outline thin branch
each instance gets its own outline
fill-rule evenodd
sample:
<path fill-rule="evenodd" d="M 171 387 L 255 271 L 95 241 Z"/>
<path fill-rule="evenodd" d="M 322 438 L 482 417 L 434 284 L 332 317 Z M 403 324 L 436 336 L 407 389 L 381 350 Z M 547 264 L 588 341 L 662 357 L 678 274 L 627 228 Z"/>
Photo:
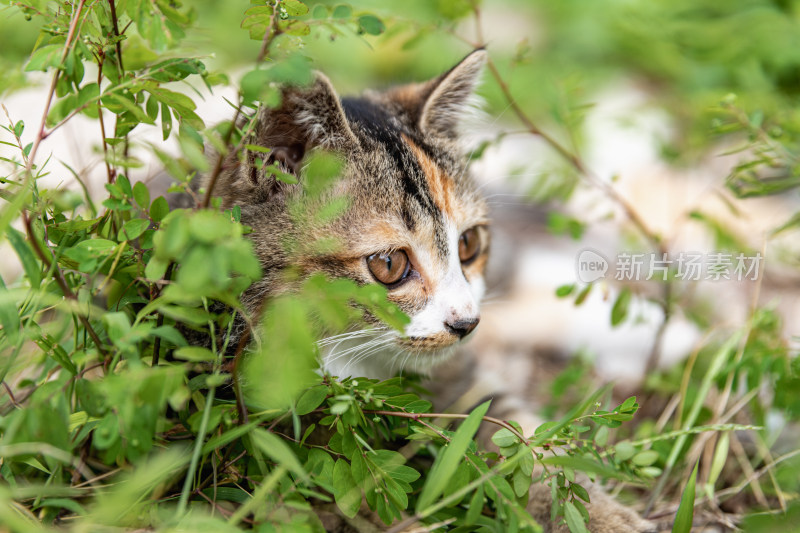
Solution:
<path fill-rule="evenodd" d="M 108 0 L 110 6 L 112 26 L 116 43 L 117 60 L 120 74 L 124 73 L 123 59 L 121 47 L 121 34 L 118 27 L 118 22 L 115 3 L 115 0 Z"/>
<path fill-rule="evenodd" d="M 256 60 L 256 64 L 260 64 L 265 58 L 270 46 L 276 37 L 282 33 L 280 29 L 277 25 L 277 20 L 276 13 L 282 0 L 276 0 L 274 4 L 269 24 L 262 41 L 260 50 Z M 222 171 L 223 164 L 227 155 L 223 150 L 218 155 L 213 169 L 209 177 L 207 188 L 202 204 L 202 208 L 209 208 L 215 186 Z M 241 113 L 242 99 L 240 94 L 239 102 L 237 106 L 232 120 L 223 140 L 224 146 L 229 147 Z M 235 153 L 238 151 L 244 141 L 244 136 L 241 141 L 231 151 Z"/>
<path fill-rule="evenodd" d="M 32 174 L 33 164 L 41 142 L 47 135 L 45 131 L 46 120 L 54 97 L 58 80 L 61 70 L 57 68 L 51 80 L 51 83 L 37 134 L 34 140 L 33 145 L 29 154 L 25 171 L 29 178 Z M 69 52 L 84 5 L 87 0 L 80 0 L 80 1 L 73 15 L 62 54 L 60 64 L 63 64 Z"/>
<path fill-rule="evenodd" d="M 422 418 L 466 419 L 469 415 L 465 414 L 439 413 L 411 413 L 399 411 L 373 410 L 364 410 L 365 413 L 406 418 L 418 421 Z M 483 416 L 482 420 L 498 425 L 508 430 L 523 442 L 526 446 L 530 446 L 530 442 L 518 430 L 508 423 L 502 420 L 489 416 Z"/>
<path fill-rule="evenodd" d="M 9 385 L 4 381 L 2 381 L 2 385 L 5 389 L 13 406 L 19 409 L 20 405 L 17 401 Z"/>
<path fill-rule="evenodd" d="M 662 238 L 650 228 L 634 207 L 607 182 L 603 180 L 588 168 L 582 159 L 565 147 L 554 138 L 538 127 L 520 107 L 513 96 L 508 85 L 490 56 L 487 60 L 487 66 L 492 76 L 498 85 L 507 103 L 519 120 L 530 134 L 541 138 L 560 155 L 581 175 L 592 185 L 601 191 L 622 210 L 626 217 L 659 254 L 666 254 L 668 250 Z M 664 319 L 655 336 L 653 346 L 646 364 L 646 372 L 652 371 L 657 365 L 660 358 L 662 340 L 672 313 L 672 283 L 668 280 L 663 283 L 662 301 L 660 303 L 664 313 Z M 483 48 L 486 44 L 483 33 L 480 8 L 477 2 L 472 1 L 472 9 L 475 20 L 477 43 L 472 43 L 475 48 Z"/>
<path fill-rule="evenodd" d="M 101 138 L 104 156 L 104 161 L 107 172 L 107 180 L 109 184 L 113 183 L 116 175 L 116 170 L 111 167 L 108 155 L 108 145 L 106 141 L 107 136 L 104 123 L 102 103 L 98 98 L 97 102 L 98 118 L 101 131 Z M 98 88 L 101 84 L 103 74 L 103 66 L 105 58 L 101 49 L 100 55 L 98 58 L 98 73 L 97 80 Z"/>
<path fill-rule="evenodd" d="M 153 353 L 151 366 L 157 366 L 159 365 L 161 337 L 156 335 L 153 346 Z M 171 261 L 167 268 L 164 276 L 164 280 L 166 281 L 170 280 L 173 271 L 174 263 Z M 156 326 L 157 329 L 163 326 L 164 318 L 164 314 L 159 312 L 158 314 Z"/>
<path fill-rule="evenodd" d="M 78 298 L 72 291 L 66 281 L 58 265 L 54 255 L 51 249 L 47 247 L 51 257 L 40 248 L 38 239 L 35 236 L 32 225 L 32 221 L 28 214 L 28 211 L 24 209 L 22 213 L 23 222 L 30 242 L 36 254 L 48 270 L 52 269 L 52 275 L 65 297 L 76 302 L 79 302 Z M 80 313 L 77 313 L 78 318 L 97 347 L 104 359 L 107 359 L 108 353 L 105 349 L 99 337 L 91 325 L 87 317 Z"/>

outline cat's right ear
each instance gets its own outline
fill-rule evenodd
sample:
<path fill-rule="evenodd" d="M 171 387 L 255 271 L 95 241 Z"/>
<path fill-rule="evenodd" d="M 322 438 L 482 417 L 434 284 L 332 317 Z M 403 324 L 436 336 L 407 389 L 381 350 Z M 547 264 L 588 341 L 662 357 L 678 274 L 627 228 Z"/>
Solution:
<path fill-rule="evenodd" d="M 320 73 L 316 72 L 313 83 L 307 87 L 287 87 L 283 89 L 281 104 L 275 108 L 262 108 L 258 116 L 253 138 L 249 143 L 271 150 L 264 159 L 265 164 L 277 163 L 283 170 L 294 174 L 298 173 L 305 154 L 310 150 L 317 147 L 334 151 L 345 152 L 358 148 L 358 140 L 350 128 L 335 90 L 329 80 Z M 258 181 L 262 174 L 250 169 L 250 179 Z M 249 152 L 248 160 L 258 157 L 259 153 Z"/>

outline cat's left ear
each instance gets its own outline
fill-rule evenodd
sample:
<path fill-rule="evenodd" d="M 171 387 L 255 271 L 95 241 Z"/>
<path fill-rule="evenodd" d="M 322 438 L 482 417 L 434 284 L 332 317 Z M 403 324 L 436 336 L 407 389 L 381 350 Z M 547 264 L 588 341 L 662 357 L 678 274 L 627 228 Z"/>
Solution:
<path fill-rule="evenodd" d="M 483 49 L 477 49 L 468 55 L 449 71 L 436 78 L 425 83 L 401 87 L 389 92 L 389 97 L 404 107 L 416 127 L 425 135 L 441 136 L 449 138 L 456 138 L 458 124 L 471 107 L 471 100 L 488 57 L 487 52 Z"/>

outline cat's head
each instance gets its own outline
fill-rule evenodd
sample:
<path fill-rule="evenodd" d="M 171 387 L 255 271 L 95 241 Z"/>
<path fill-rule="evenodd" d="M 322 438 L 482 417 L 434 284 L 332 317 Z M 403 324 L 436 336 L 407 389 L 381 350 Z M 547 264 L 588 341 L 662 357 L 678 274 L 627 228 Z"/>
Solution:
<path fill-rule="evenodd" d="M 257 151 L 247 152 L 238 167 L 223 174 L 217 190 L 226 205 L 241 205 L 243 222 L 253 227 L 252 236 L 267 276 L 245 295 L 245 303 L 255 308 L 257 300 L 282 289 L 280 278 L 273 275 L 278 268 L 290 265 L 307 275 L 317 271 L 363 283 L 380 283 L 388 289 L 388 295 L 412 320 L 402 335 L 385 330 L 372 334 L 355 334 L 325 354 L 325 364 L 333 374 L 384 376 L 407 366 L 425 371 L 475 328 L 480 320 L 479 303 L 485 290 L 484 273 L 489 245 L 487 208 L 467 170 L 467 157 L 458 138 L 457 125 L 471 103 L 473 92 L 487 56 L 483 50 L 476 50 L 449 71 L 428 82 L 397 87 L 381 92 L 366 92 L 362 97 L 339 99 L 329 81 L 319 74 L 311 87 L 285 90 L 281 107 L 260 113 L 253 138 L 256 144 L 272 149 L 269 156 Z M 260 169 L 255 159 L 274 161 L 285 171 L 297 173 L 309 152 L 317 148 L 335 151 L 344 159 L 342 176 L 328 192 L 325 199 L 347 198 L 348 208 L 333 221 L 315 222 L 313 217 L 300 224 L 287 214 L 287 207 L 302 191 L 301 186 L 282 183 Z M 340 243 L 332 252 L 312 252 L 296 246 L 294 252 L 285 252 L 281 243 L 286 236 L 302 243 L 333 237 Z"/>

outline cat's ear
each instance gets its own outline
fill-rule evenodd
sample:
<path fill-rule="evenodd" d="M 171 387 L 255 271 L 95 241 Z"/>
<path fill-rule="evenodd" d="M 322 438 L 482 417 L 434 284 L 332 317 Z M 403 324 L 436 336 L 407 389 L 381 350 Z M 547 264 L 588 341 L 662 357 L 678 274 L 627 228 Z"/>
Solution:
<path fill-rule="evenodd" d="M 312 148 L 318 147 L 336 151 L 348 151 L 358 146 L 358 140 L 350 128 L 335 90 L 329 80 L 320 73 L 316 72 L 313 83 L 307 87 L 288 87 L 283 90 L 281 104 L 276 109 L 266 108 L 261 110 L 255 132 L 255 144 L 271 150 L 270 159 L 283 165 L 290 171 L 296 173 L 305 153 Z"/>
<path fill-rule="evenodd" d="M 425 83 L 401 87 L 389 92 L 389 96 L 404 108 L 415 125 L 423 134 L 453 138 L 457 137 L 457 125 L 470 108 L 472 98 L 488 56 L 484 49 L 477 49 L 468 55 L 459 63 L 447 72 L 436 78 Z"/>

